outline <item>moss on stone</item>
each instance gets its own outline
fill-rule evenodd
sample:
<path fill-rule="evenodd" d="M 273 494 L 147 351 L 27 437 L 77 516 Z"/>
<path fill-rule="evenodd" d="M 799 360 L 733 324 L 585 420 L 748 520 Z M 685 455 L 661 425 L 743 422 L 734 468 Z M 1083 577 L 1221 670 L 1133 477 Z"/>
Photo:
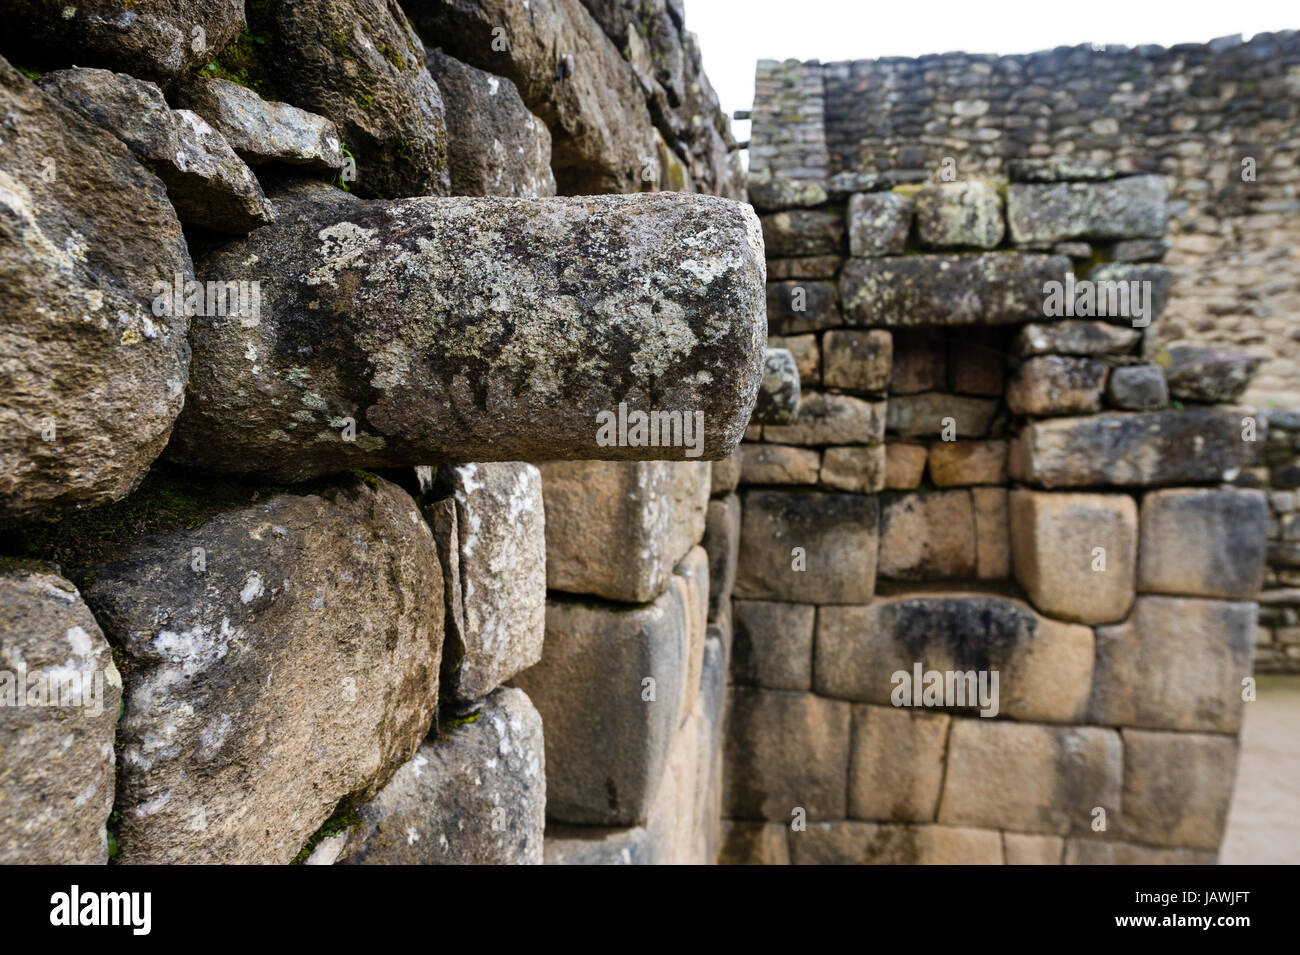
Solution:
<path fill-rule="evenodd" d="M 310 837 L 296 856 L 291 860 L 290 865 L 302 865 L 321 842 L 350 830 L 361 822 L 360 818 L 353 809 L 334 814 Z"/>
<path fill-rule="evenodd" d="M 273 43 L 272 16 L 266 0 L 250 0 L 246 4 L 247 26 L 217 57 L 199 72 L 204 76 L 224 79 L 252 90 L 265 99 L 276 99 L 271 73 L 266 64 Z"/>

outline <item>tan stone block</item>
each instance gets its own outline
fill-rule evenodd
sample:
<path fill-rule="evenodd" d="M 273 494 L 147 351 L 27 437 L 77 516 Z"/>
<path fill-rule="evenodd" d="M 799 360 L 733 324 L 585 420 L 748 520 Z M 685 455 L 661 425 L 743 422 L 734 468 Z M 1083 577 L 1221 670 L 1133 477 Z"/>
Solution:
<path fill-rule="evenodd" d="M 686 677 L 679 710 L 678 725 L 684 722 L 699 695 L 704 649 L 708 628 L 708 595 L 709 589 L 708 554 L 702 546 L 695 546 L 674 569 L 674 580 L 670 586 L 683 588 L 681 599 L 686 613 Z"/>
<path fill-rule="evenodd" d="M 789 865 L 791 860 L 787 840 L 789 829 L 788 824 L 738 821 L 723 821 L 723 846 L 717 863 L 724 865 Z"/>
<path fill-rule="evenodd" d="M 1265 493 L 1256 489 L 1160 489 L 1143 497 L 1138 588 L 1142 591 L 1196 596 L 1249 599 L 1257 593 L 1264 576 L 1269 510 Z"/>
<path fill-rule="evenodd" d="M 817 392 L 803 392 L 798 415 L 794 423 L 787 425 L 765 425 L 764 438 L 768 442 L 805 446 L 839 444 L 874 444 L 884 442 L 886 407 L 885 401 L 869 402 L 852 396 Z"/>
<path fill-rule="evenodd" d="M 710 491 L 711 495 L 729 494 L 735 491 L 740 481 L 741 451 L 739 445 L 729 456 L 711 463 L 711 470 Z M 751 440 L 748 427 L 746 433 L 746 440 Z M 755 429 L 761 438 L 761 425 Z"/>
<path fill-rule="evenodd" d="M 949 372 L 953 389 L 956 393 L 1000 398 L 1004 389 L 1006 340 L 1003 329 L 977 327 L 957 330 L 949 341 Z"/>
<path fill-rule="evenodd" d="M 886 447 L 885 488 L 895 490 L 912 490 L 919 486 L 923 477 L 928 455 L 925 445 L 890 442 Z"/>
<path fill-rule="evenodd" d="M 962 441 L 948 442 L 941 441 L 933 443 L 929 450 L 930 478 L 937 487 L 950 487 L 968 485 L 998 485 L 1006 483 L 1007 442 L 1001 441 Z"/>
<path fill-rule="evenodd" d="M 1121 805 L 1123 754 L 1118 732 L 1094 727 L 1050 726 L 973 718 L 955 720 L 950 735 L 948 765 L 938 816 L 940 823 L 995 828 L 1012 828 L 1025 832 L 1062 835 L 1090 830 L 1093 807 L 1102 806 L 1113 816 Z"/>
<path fill-rule="evenodd" d="M 1123 733 L 1124 751 L 1123 831 L 1133 841 L 1148 845 L 1200 849 L 1217 851 L 1221 842 L 1235 780 L 1239 744 L 1234 737 L 1183 733 L 1167 733 L 1125 729 Z"/>
<path fill-rule="evenodd" d="M 849 814 L 852 818 L 893 822 L 930 822 L 934 820 L 943 777 L 945 752 L 950 717 L 944 714 L 889 706 L 858 705 L 853 707 L 853 734 L 849 768 Z"/>
<path fill-rule="evenodd" d="M 818 337 L 814 334 L 787 336 L 768 336 L 768 348 L 788 349 L 794 357 L 802 388 L 815 387 L 821 382 L 821 359 Z"/>
<path fill-rule="evenodd" d="M 1216 865 L 1218 860 L 1217 852 L 1189 849 L 1160 849 L 1123 842 L 1103 841 L 1097 838 L 1082 837 L 1066 840 L 1065 865 Z"/>
<path fill-rule="evenodd" d="M 1058 865 L 1062 863 L 1065 840 L 1057 836 L 1035 835 L 1011 832 L 1004 832 L 1003 837 L 1005 860 L 1007 865 Z"/>
<path fill-rule="evenodd" d="M 977 576 L 982 580 L 999 580 L 1011 576 L 1011 555 L 1008 493 L 1005 488 L 976 487 L 971 491 L 975 515 L 976 528 Z"/>
<path fill-rule="evenodd" d="M 976 575 L 975 525 L 970 493 L 962 490 L 905 494 L 886 501 L 882 509 L 879 573 L 885 577 L 907 580 L 969 578 Z"/>
<path fill-rule="evenodd" d="M 885 481 L 886 457 L 885 445 L 878 445 L 837 447 L 827 448 L 823 455 L 819 482 L 826 487 L 857 493 L 875 493 L 883 488 Z"/>
<path fill-rule="evenodd" d="M 1257 610 L 1255 603 L 1155 596 L 1140 596 L 1130 617 L 1119 625 L 1097 628 L 1097 664 L 1089 711 L 1089 722 L 1120 726 L 1230 733 L 1239 732 L 1242 712 L 1241 680 L 1250 675 Z"/>
<path fill-rule="evenodd" d="M 835 330 L 824 333 L 822 340 L 823 368 L 823 381 L 826 387 L 866 393 L 884 393 L 889 387 L 892 364 L 892 340 L 889 332 L 882 330 Z"/>
<path fill-rule="evenodd" d="M 817 483 L 821 465 L 821 453 L 813 449 L 775 444 L 760 444 L 742 443 L 740 447 L 741 455 L 741 483 L 747 485 L 775 485 L 779 484 L 812 485 Z"/>
<path fill-rule="evenodd" d="M 785 690 L 811 690 L 813 641 L 816 608 L 814 605 L 736 599 L 733 603 L 735 633 L 732 662 L 732 678 L 738 684 Z"/>
<path fill-rule="evenodd" d="M 918 863 L 924 865 L 999 865 L 1004 863 L 1004 858 L 1001 834 L 995 830 L 937 825 L 926 825 L 915 828 L 918 850 Z"/>
<path fill-rule="evenodd" d="M 1001 864 L 1003 859 L 1000 835 L 997 831 L 933 825 L 896 825 L 851 821 L 810 824 L 805 832 L 792 832 L 789 837 L 791 860 L 796 865 L 934 865 L 952 864 L 973 865 Z"/>
<path fill-rule="evenodd" d="M 1106 364 L 1093 358 L 1049 355 L 1027 359 L 1013 374 L 1006 390 L 1007 404 L 1014 414 L 1029 416 L 1074 415 L 1099 412 L 1107 375 Z"/>
<path fill-rule="evenodd" d="M 936 392 L 893 396 L 888 401 L 887 430 L 904 437 L 955 438 L 982 438 L 987 432 L 999 404 L 996 400 Z"/>
<path fill-rule="evenodd" d="M 1137 551 L 1137 507 L 1131 496 L 1121 494 L 1049 493 L 1016 489 L 1010 493 L 1010 521 L 1013 562 L 1016 578 L 1038 610 L 1063 619 L 1093 624 L 1122 620 L 1134 601 Z"/>
<path fill-rule="evenodd" d="M 893 341 L 893 358 L 889 390 L 893 394 L 912 394 L 943 389 L 946 384 L 946 346 L 944 340 L 926 331 L 913 329 L 896 329 L 892 331 Z"/>

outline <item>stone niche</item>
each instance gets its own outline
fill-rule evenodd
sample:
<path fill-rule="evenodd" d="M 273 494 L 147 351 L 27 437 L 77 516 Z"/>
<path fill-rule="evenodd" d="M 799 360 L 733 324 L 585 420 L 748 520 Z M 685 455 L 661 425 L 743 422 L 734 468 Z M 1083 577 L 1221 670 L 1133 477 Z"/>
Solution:
<path fill-rule="evenodd" d="M 1235 776 L 1244 677 L 1250 676 L 1270 510 L 1255 467 L 1268 440 L 1266 422 L 1237 402 L 1255 366 L 1246 357 L 1209 349 L 1163 349 L 1154 344 L 1171 279 L 1160 259 L 1168 214 L 1164 180 L 1076 161 L 1044 160 L 1014 164 L 1012 180 L 897 183 L 897 176 L 836 176 L 823 191 L 768 179 L 760 192 L 769 257 L 769 345 L 790 350 L 800 371 L 802 403 L 793 422 L 752 423 L 740 450 L 741 537 L 736 582 L 722 861 L 734 863 L 1160 863 L 1213 861 L 1218 850 Z M 949 698 L 953 685 L 979 689 L 979 700 Z M 1295 501 L 1275 492 L 1272 512 L 1292 513 Z M 1277 566 L 1286 543 L 1279 532 L 1268 554 Z"/>

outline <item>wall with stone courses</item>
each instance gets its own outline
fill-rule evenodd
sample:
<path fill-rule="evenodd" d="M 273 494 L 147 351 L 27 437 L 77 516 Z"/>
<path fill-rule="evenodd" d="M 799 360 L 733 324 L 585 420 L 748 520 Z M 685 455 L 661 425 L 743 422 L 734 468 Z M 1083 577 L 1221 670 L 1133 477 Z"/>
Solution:
<path fill-rule="evenodd" d="M 734 592 L 722 861 L 730 863 L 944 863 L 1095 864 L 1208 863 L 1216 858 L 1234 782 L 1244 679 L 1251 674 L 1268 520 L 1262 450 L 1280 443 L 1252 408 L 1236 405 L 1255 362 L 1214 349 L 1146 349 L 1133 319 L 1114 315 L 1054 319 L 1045 313 L 1045 281 L 1062 281 L 1073 265 L 1080 277 L 1162 282 L 1159 264 L 1097 261 L 1160 255 L 1166 196 L 1153 177 L 1110 178 L 1095 166 L 1054 162 L 1019 169 L 1020 177 L 1062 180 L 1039 185 L 979 181 L 884 188 L 816 206 L 766 210 L 763 220 L 769 257 L 769 346 L 787 349 L 798 366 L 802 396 L 793 424 L 752 423 L 737 454 L 742 531 Z M 997 716 L 971 708 L 895 706 L 893 673 L 926 670 L 998 671 Z M 1045 252 L 1020 255 L 1010 249 L 1011 234 L 1053 237 Z M 1121 224 L 1105 242 L 1079 243 L 1100 217 Z"/>
<path fill-rule="evenodd" d="M 1176 279 L 1161 342 L 1205 342 L 1240 347 L 1267 359 L 1247 398 L 1259 406 L 1295 404 L 1300 398 L 1300 334 L 1293 318 L 1300 310 L 1300 288 L 1296 281 L 1300 251 L 1300 175 L 1294 157 L 1300 145 L 1300 33 L 1290 30 L 1238 42 L 1231 39 L 1170 47 L 1071 47 L 1018 56 L 956 54 L 829 63 L 759 62 L 751 144 L 751 175 L 813 179 L 823 161 L 829 177 L 850 173 L 916 171 L 933 179 L 945 157 L 952 157 L 962 178 L 1003 178 L 1009 158 L 1069 156 L 1115 163 L 1123 170 L 1156 172 L 1166 178 L 1173 200 L 1169 258 Z M 1242 182 L 1242 159 L 1255 159 L 1255 182 Z"/>
<path fill-rule="evenodd" d="M 1273 409 L 1268 414 L 1268 439 L 1266 458 L 1271 515 L 1268 532 L 1268 567 L 1263 590 L 1260 595 L 1260 625 L 1256 654 L 1256 671 L 1260 673 L 1300 673 L 1300 503 L 1297 499 L 1297 490 L 1300 486 L 1300 409 Z"/>
<path fill-rule="evenodd" d="M 237 452 L 213 468 L 157 460 L 180 405 L 173 401 L 160 436 L 125 430 L 99 438 L 68 481 L 56 464 L 78 433 L 68 405 L 46 394 L 43 408 L 64 444 L 53 451 L 6 442 L 0 510 L 0 671 L 58 666 L 106 677 L 102 712 L 0 707 L 0 861 L 12 862 L 158 861 L 335 864 L 536 864 L 557 859 L 546 822 L 548 780 L 564 784 L 588 767 L 565 763 L 583 737 L 564 720 L 575 691 L 590 690 L 587 728 L 617 719 L 635 743 L 638 721 L 663 735 L 592 770 L 592 782 L 639 780 L 645 847 L 635 861 L 713 861 L 718 841 L 724 648 L 710 611 L 709 560 L 701 547 L 711 482 L 709 462 L 574 462 L 574 480 L 604 481 L 611 497 L 585 497 L 566 513 L 553 473 L 564 464 L 434 462 L 417 468 L 337 457 L 312 481 L 252 474 Z M 12 211 L 51 249 L 74 248 L 98 267 L 91 289 L 110 288 L 142 316 L 151 303 L 142 263 L 163 259 L 188 277 L 216 239 L 179 224 L 219 230 L 238 251 L 258 224 L 298 218 L 332 278 L 368 275 L 365 249 L 328 240 L 365 233 L 346 218 L 353 194 L 548 197 L 578 182 L 600 185 L 578 191 L 742 193 L 733 138 L 706 78 L 680 2 L 558 0 L 520 24 L 496 3 L 403 3 L 409 22 L 378 0 L 340 0 L 314 24 L 246 23 L 241 3 L 207 33 L 225 45 L 194 64 L 146 63 L 73 19 L 59 45 L 43 50 L 9 26 L 0 32 L 0 101 L 18 122 L 6 128 L 5 196 L 42 200 Z M 180 354 L 187 332 L 136 322 L 118 344 L 175 347 L 174 364 L 120 367 L 109 344 L 66 356 L 79 381 L 160 408 L 164 374 L 212 377 L 207 358 Z M 548 551 L 569 535 L 552 566 L 575 560 L 563 587 L 602 596 L 577 599 L 609 684 L 555 682 L 545 650 L 573 631 L 565 594 L 548 594 Z M 48 316 L 26 306 L 42 243 L 0 242 L 6 334 Z M 662 688 L 658 704 L 641 702 L 641 658 L 604 652 L 640 613 L 652 672 Z M 268 290 L 261 317 L 301 359 L 322 345 L 288 321 Z M 648 196 L 637 227 L 689 240 L 691 229 Z M 603 213 L 554 201 L 518 207 L 555 227 Z M 339 74 L 304 66 L 336 13 L 349 25 L 330 42 Z M 331 386 L 311 383 L 295 419 L 341 413 Z M 172 139 L 149 141 L 124 101 L 153 102 Z M 254 35 L 300 69 L 291 83 L 248 55 Z M 484 17 L 507 25 L 507 55 L 487 56 L 474 39 Z M 612 564 L 590 588 L 580 578 L 601 526 Z M 411 61 L 395 53 L 434 22 L 443 48 Z M 553 34 L 573 41 L 575 82 L 557 81 Z M 417 273 L 385 279 L 399 303 L 427 293 Z M 691 254 L 706 265 L 714 252 L 723 205 L 699 206 L 715 242 Z M 735 328 L 761 326 L 761 280 L 752 272 L 752 300 Z M 188 179 L 169 174 L 166 150 L 196 157 Z M 481 205 L 474 219 L 488 249 L 495 205 Z M 373 90 L 354 91 L 346 85 L 357 69 L 380 75 Z M 34 379 L 67 386 L 64 366 L 40 365 Z M 160 238 L 149 246 L 122 225 L 142 218 Z M 114 194 L 60 187 L 88 179 L 116 182 Z M 427 143 L 399 127 L 419 110 Z M 757 229 L 731 232 L 753 258 Z M 472 416 L 476 401 L 463 394 L 447 411 Z M 53 181 L 40 160 L 62 141 Z M 395 128 L 354 112 L 363 100 Z M 122 72 L 63 69 L 75 59 Z M 213 60 L 226 84 L 194 73 Z M 265 121 L 249 130 L 230 118 L 239 113 Z M 512 232 L 511 262 L 529 260 Z M 630 359 L 607 369 L 626 382 Z M 640 307 L 604 297 L 615 313 Z M 406 220 L 413 235 L 438 223 Z M 132 210 L 116 221 L 115 194 Z M 340 139 L 357 165 L 350 179 Z M 358 441 L 373 456 L 385 441 Z M 634 528 L 639 550 L 622 556 Z M 620 843 L 606 861 L 628 860 Z M 388 66 L 366 59 L 383 48 Z M 356 331 L 340 316 L 333 331 Z"/>

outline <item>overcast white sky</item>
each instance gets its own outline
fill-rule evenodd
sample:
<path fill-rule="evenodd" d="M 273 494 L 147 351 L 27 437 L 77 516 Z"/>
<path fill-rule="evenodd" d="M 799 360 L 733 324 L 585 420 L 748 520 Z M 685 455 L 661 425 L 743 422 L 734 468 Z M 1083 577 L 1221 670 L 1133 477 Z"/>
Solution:
<path fill-rule="evenodd" d="M 699 36 L 706 71 L 727 113 L 752 106 L 755 62 L 763 58 L 831 61 L 961 51 L 977 53 L 1023 53 L 1085 43 L 1139 45 L 1152 42 L 1165 46 L 1186 42 L 1199 42 L 1240 33 L 1246 39 L 1256 33 L 1300 28 L 1300 1 L 1283 0 L 1003 0 L 686 0 L 686 26 Z M 749 123 L 734 123 L 737 139 L 749 137 Z"/>

